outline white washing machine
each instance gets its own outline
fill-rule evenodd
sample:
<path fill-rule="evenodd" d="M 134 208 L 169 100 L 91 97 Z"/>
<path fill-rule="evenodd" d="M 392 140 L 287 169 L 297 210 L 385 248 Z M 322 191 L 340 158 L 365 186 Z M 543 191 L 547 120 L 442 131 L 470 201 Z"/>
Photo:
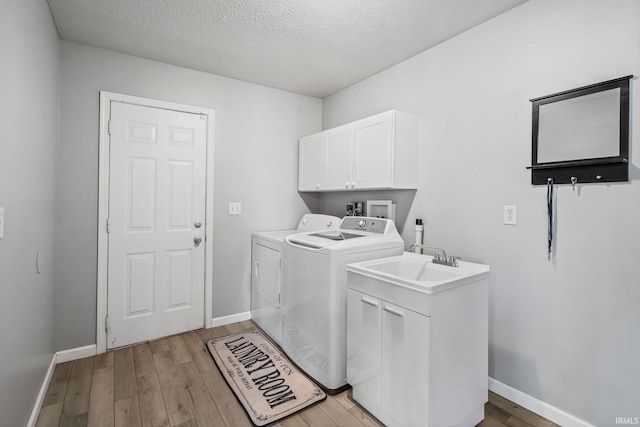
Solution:
<path fill-rule="evenodd" d="M 318 214 L 306 214 L 301 219 L 296 230 L 254 232 L 252 238 L 252 246 L 251 315 L 254 322 L 279 344 L 282 345 L 282 328 L 281 299 L 283 284 L 281 272 L 282 264 L 282 251 L 284 240 L 287 236 L 304 232 L 336 229 L 340 223 L 340 218 L 333 216 Z"/>
<path fill-rule="evenodd" d="M 283 255 L 287 261 L 283 268 L 284 279 L 287 284 L 284 290 L 282 346 L 287 355 L 303 370 L 323 386 L 330 393 L 338 393 L 346 387 L 346 267 L 348 263 L 399 255 L 403 252 L 404 244 L 392 220 L 366 217 L 344 217 L 338 230 L 289 235 L 285 240 Z"/>

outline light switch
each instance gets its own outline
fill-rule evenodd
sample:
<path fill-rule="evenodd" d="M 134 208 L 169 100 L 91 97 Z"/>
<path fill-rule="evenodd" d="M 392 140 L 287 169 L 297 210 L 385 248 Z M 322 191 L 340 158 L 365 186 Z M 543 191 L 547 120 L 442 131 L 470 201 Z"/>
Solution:
<path fill-rule="evenodd" d="M 241 203 L 239 202 L 230 202 L 229 205 L 229 215 L 240 215 L 241 213 Z"/>
<path fill-rule="evenodd" d="M 0 207 L 0 239 L 3 239 L 4 235 L 4 208 L 2 207 Z"/>

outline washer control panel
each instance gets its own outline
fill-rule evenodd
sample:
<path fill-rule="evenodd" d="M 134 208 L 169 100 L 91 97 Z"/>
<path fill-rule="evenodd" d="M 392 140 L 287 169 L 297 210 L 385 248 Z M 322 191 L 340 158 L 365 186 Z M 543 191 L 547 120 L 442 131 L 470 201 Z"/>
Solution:
<path fill-rule="evenodd" d="M 386 219 L 365 217 L 344 217 L 340 226 L 340 229 L 345 230 L 354 230 L 367 232 L 372 233 L 380 234 L 384 234 L 387 227 L 387 225 L 390 220 Z"/>

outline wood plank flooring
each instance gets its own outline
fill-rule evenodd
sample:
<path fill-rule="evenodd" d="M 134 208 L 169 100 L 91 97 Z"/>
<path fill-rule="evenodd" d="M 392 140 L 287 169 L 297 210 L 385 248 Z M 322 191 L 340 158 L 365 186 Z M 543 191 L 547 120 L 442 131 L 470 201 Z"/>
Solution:
<path fill-rule="evenodd" d="M 254 322 L 246 321 L 220 327 L 181 334 L 95 356 L 57 365 L 47 392 L 36 426 L 41 427 L 93 426 L 152 427 L 229 427 L 252 426 L 249 419 L 222 377 L 206 348 L 206 342 L 211 339 L 256 328 Z M 353 401 L 350 390 L 334 396 L 330 396 L 323 402 L 280 422 L 272 427 L 365 427 L 383 425 Z M 489 401 L 485 407 L 485 420 L 478 426 L 485 427 L 507 426 L 524 427 L 530 426 L 551 427 L 555 424 L 493 393 L 489 393 Z"/>

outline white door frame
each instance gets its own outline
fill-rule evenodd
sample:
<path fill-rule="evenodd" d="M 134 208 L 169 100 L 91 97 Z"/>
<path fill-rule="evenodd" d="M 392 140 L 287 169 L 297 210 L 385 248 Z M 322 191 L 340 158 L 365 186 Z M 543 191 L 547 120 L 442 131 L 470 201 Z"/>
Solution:
<path fill-rule="evenodd" d="M 214 176 L 213 163 L 215 116 L 215 111 L 210 109 L 108 92 L 100 90 L 99 176 L 98 225 L 98 252 L 96 346 L 98 354 L 106 352 L 107 340 L 106 328 L 108 279 L 108 236 L 107 229 L 109 186 L 109 144 L 110 140 L 108 130 L 111 102 L 120 102 L 150 107 L 203 115 L 207 116 L 206 145 L 206 194 L 205 237 L 204 245 L 205 255 L 205 279 L 204 324 L 206 329 L 212 326 L 213 282 L 212 274 L 213 270 L 212 248 L 213 242 L 213 190 Z"/>

